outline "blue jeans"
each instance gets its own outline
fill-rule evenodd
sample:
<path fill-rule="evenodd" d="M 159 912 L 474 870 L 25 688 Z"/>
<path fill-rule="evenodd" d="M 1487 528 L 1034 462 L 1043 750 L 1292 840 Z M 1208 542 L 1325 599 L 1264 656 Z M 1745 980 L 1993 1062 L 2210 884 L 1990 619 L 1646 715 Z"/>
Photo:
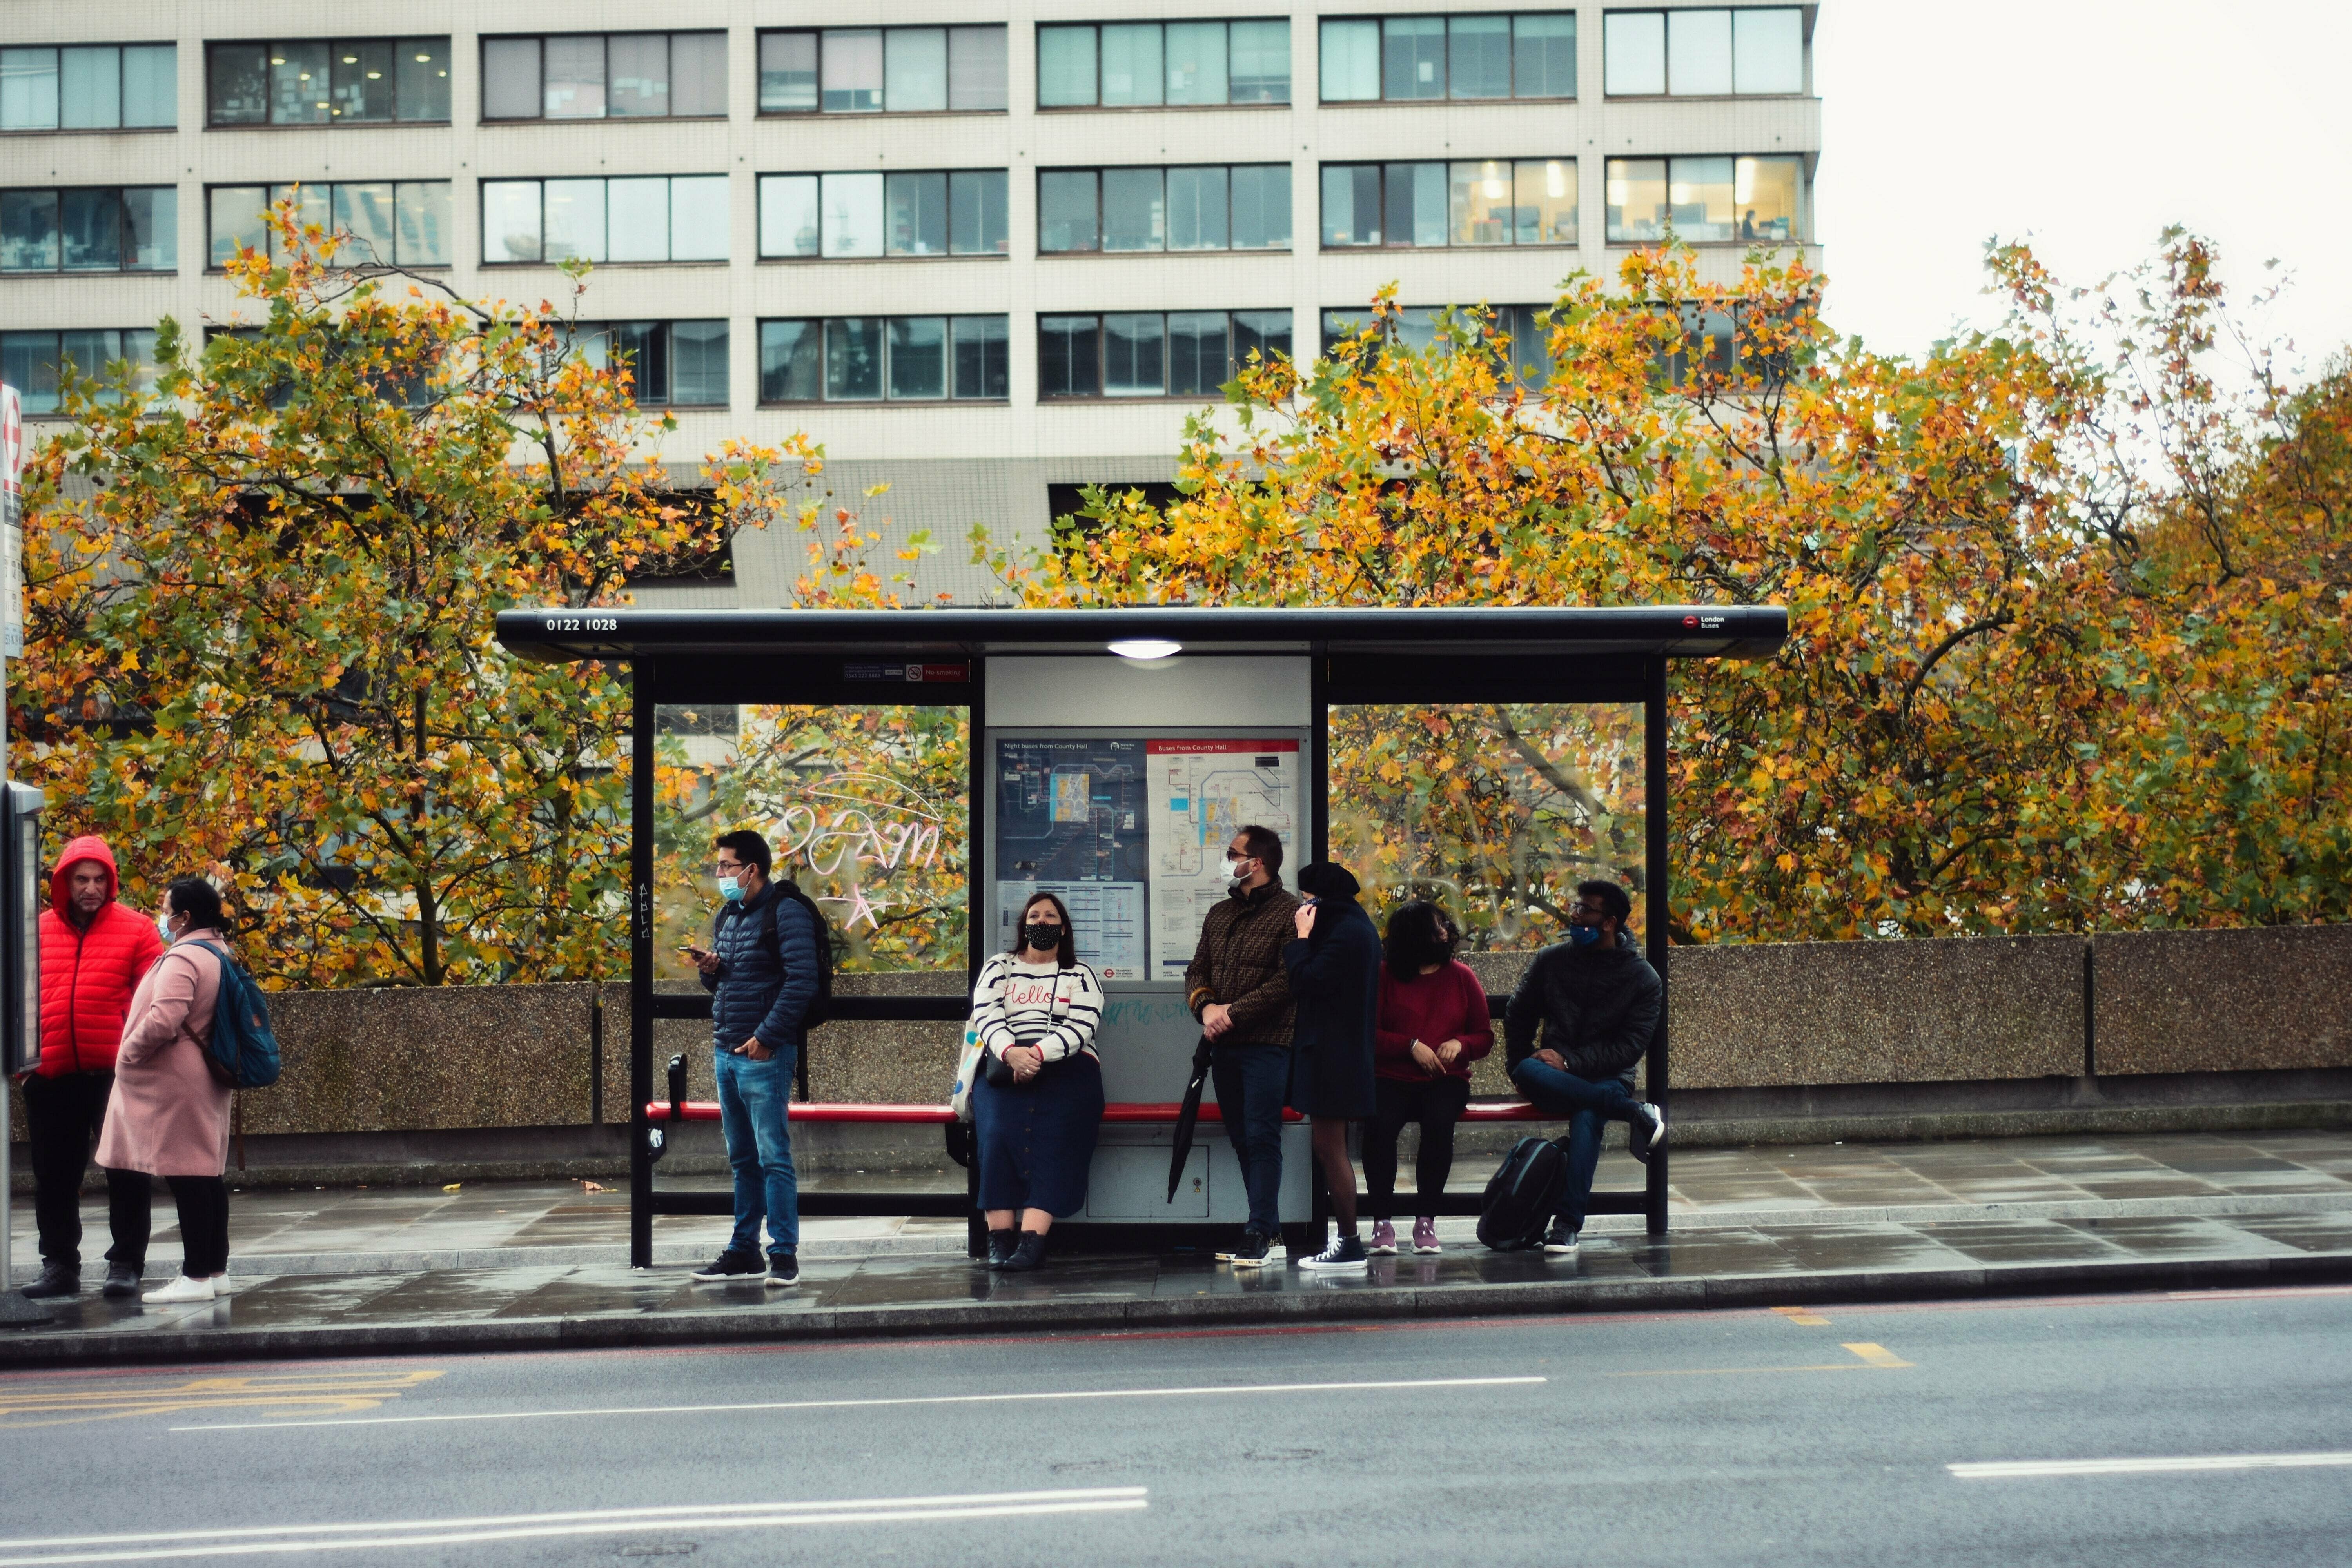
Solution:
<path fill-rule="evenodd" d="M 1584 1224 L 1606 1122 L 1613 1119 L 1633 1123 L 1640 1104 L 1623 1079 L 1613 1078 L 1593 1082 L 1528 1058 L 1510 1068 L 1509 1077 L 1534 1106 L 1547 1113 L 1571 1117 L 1568 1146 L 1568 1179 L 1558 1216 L 1572 1231 L 1580 1231 Z"/>
<path fill-rule="evenodd" d="M 716 1075 L 722 1125 L 733 1178 L 735 1228 L 728 1247 L 735 1251 L 756 1252 L 763 1217 L 770 1232 L 772 1255 L 795 1255 L 798 1237 L 797 1180 L 791 1148 L 788 1112 L 796 1054 L 794 1047 L 783 1047 L 763 1062 L 725 1051 L 716 1053 Z"/>
<path fill-rule="evenodd" d="M 1288 1047 L 1263 1043 L 1212 1047 L 1212 1078 L 1223 1124 L 1243 1173 L 1248 1209 L 1247 1226 L 1270 1237 L 1280 1236 L 1278 1201 L 1282 1180 L 1282 1110 L 1289 1082 L 1291 1054 Z"/>

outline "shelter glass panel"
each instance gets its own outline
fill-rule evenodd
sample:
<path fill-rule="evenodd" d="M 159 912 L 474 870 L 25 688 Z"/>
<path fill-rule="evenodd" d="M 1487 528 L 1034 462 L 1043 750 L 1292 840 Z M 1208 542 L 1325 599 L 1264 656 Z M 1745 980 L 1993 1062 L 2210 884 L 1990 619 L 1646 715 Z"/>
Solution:
<path fill-rule="evenodd" d="M 1328 710 L 1329 853 L 1364 883 L 1366 906 L 1379 921 L 1405 900 L 1427 899 L 1439 904 L 1461 929 L 1463 952 L 1525 952 L 1563 940 L 1578 882 L 1603 879 L 1625 887 L 1639 916 L 1644 888 L 1645 803 L 1643 708 L 1638 702 L 1335 705 Z"/>

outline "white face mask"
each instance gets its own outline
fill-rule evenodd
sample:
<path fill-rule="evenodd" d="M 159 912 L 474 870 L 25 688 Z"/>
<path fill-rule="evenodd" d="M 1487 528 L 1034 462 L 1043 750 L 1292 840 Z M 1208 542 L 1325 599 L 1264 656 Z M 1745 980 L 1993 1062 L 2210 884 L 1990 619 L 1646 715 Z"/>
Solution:
<path fill-rule="evenodd" d="M 161 914 L 156 919 L 155 923 L 161 937 L 166 946 L 171 945 L 174 939 L 171 925 L 172 917 L 168 914 Z"/>

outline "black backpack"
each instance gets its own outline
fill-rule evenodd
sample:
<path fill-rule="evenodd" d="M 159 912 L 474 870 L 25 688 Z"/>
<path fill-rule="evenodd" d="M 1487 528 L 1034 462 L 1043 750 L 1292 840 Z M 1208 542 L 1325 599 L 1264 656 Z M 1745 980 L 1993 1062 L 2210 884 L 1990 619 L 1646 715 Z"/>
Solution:
<path fill-rule="evenodd" d="M 1519 1141 L 1506 1156 L 1485 1189 L 1476 1234 L 1480 1243 L 1499 1251 L 1523 1250 L 1539 1245 L 1564 1194 L 1568 1179 L 1567 1155 L 1554 1141 L 1531 1136 Z"/>
<path fill-rule="evenodd" d="M 782 896 L 796 901 L 806 910 L 814 922 L 817 954 L 816 991 L 804 1019 L 803 1029 L 812 1029 L 828 1019 L 833 991 L 834 967 L 833 936 L 828 921 L 815 901 L 789 879 L 778 879 L 772 884 Z M 771 910 L 760 921 L 758 941 L 775 957 L 780 971 L 784 967 L 781 952 L 781 943 Z"/>

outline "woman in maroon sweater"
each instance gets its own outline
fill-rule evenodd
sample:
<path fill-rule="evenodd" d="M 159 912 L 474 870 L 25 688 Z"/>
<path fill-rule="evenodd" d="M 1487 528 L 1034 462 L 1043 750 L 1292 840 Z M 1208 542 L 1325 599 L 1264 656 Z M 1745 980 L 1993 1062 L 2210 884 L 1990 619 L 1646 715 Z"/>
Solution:
<path fill-rule="evenodd" d="M 1430 1197 L 1443 1191 L 1453 1163 L 1454 1127 L 1467 1105 L 1473 1063 L 1489 1053 L 1494 1040 L 1484 985 L 1468 967 L 1452 958 L 1459 932 L 1449 917 L 1432 901 L 1412 900 L 1393 910 L 1387 923 L 1375 1037 L 1376 1113 L 1363 1133 L 1362 1158 L 1374 1225 L 1369 1252 L 1392 1255 L 1399 1249 L 1391 1219 L 1398 1163 L 1398 1137 L 1406 1122 L 1418 1121 L 1421 1129 L 1415 1172 L 1417 1193 Z M 1418 1253 L 1439 1253 L 1433 1215 L 1423 1214 L 1415 1218 L 1412 1247 Z"/>

